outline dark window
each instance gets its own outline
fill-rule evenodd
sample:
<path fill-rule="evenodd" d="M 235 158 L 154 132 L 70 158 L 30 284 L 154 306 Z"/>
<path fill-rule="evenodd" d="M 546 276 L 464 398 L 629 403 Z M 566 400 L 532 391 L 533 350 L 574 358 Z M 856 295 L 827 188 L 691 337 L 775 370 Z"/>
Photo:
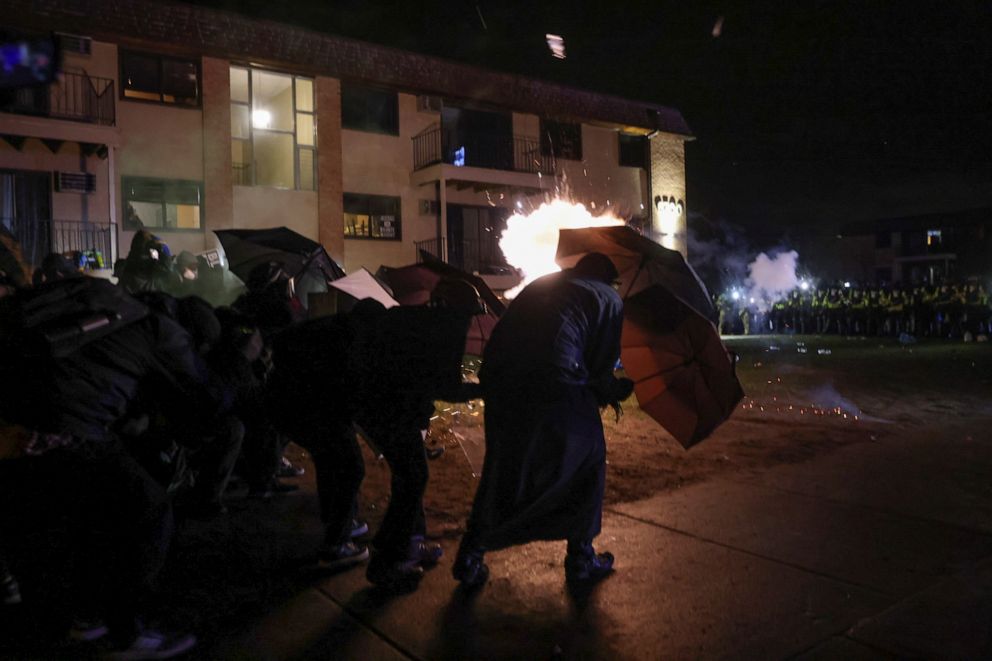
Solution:
<path fill-rule="evenodd" d="M 394 135 L 399 135 L 398 94 L 392 91 L 342 84 L 342 124 L 343 128 Z"/>
<path fill-rule="evenodd" d="M 122 182 L 125 229 L 155 228 L 183 230 L 199 230 L 202 226 L 203 184 L 198 181 L 176 180 L 124 176 Z"/>
<path fill-rule="evenodd" d="M 541 119 L 541 150 L 543 155 L 573 160 L 582 160 L 582 136 L 581 125 Z"/>
<path fill-rule="evenodd" d="M 875 239 L 875 247 L 879 249 L 892 247 L 892 233 L 888 231 L 877 231 Z"/>
<path fill-rule="evenodd" d="M 355 238 L 401 240 L 401 230 L 400 197 L 344 193 L 344 237 Z"/>
<path fill-rule="evenodd" d="M 618 133 L 619 155 L 619 166 L 647 168 L 648 158 L 648 139 L 644 136 L 634 135 Z"/>
<path fill-rule="evenodd" d="M 194 107 L 200 106 L 200 70 L 198 61 L 124 51 L 121 56 L 121 93 L 123 98 Z"/>

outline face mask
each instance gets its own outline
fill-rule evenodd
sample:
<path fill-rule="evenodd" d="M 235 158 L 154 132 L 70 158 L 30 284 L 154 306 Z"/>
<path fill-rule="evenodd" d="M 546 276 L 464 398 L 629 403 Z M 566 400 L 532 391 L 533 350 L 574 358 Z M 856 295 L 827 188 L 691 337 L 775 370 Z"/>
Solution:
<path fill-rule="evenodd" d="M 197 279 L 197 273 L 189 269 L 184 269 L 182 275 L 183 278 L 187 280 L 193 280 Z"/>

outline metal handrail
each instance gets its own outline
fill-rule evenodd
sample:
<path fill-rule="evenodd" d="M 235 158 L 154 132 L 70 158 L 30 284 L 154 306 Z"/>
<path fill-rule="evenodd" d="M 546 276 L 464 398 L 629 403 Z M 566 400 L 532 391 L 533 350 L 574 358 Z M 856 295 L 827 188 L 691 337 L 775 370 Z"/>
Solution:
<path fill-rule="evenodd" d="M 111 268 L 115 259 L 119 256 L 118 224 L 105 220 L 93 221 L 27 218 L 0 218 L 0 224 L 10 232 L 20 244 L 24 260 L 34 266 L 38 266 L 46 255 L 53 252 L 62 254 L 81 253 L 93 253 L 94 259 L 98 254 L 104 268 Z"/>
<path fill-rule="evenodd" d="M 414 169 L 418 170 L 438 163 L 531 173 L 554 173 L 554 159 L 542 152 L 539 138 L 478 133 L 466 136 L 456 141 L 454 135 L 445 131 L 441 125 L 432 125 L 412 138 Z"/>
<path fill-rule="evenodd" d="M 0 106 L 0 111 L 9 113 L 33 115 L 112 126 L 116 123 L 115 86 L 113 79 L 91 76 L 85 73 L 61 72 L 55 81 L 46 86 L 20 88 L 14 91 L 10 100 Z"/>

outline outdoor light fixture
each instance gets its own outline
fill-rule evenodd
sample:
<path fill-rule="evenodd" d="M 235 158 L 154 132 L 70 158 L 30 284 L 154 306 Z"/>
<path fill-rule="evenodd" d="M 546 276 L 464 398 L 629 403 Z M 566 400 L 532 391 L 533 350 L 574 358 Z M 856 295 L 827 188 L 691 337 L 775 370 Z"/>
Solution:
<path fill-rule="evenodd" d="M 806 292 L 809 288 L 809 283 L 805 280 L 800 282 L 800 289 Z"/>
<path fill-rule="evenodd" d="M 252 113 L 252 123 L 255 128 L 267 129 L 270 125 L 271 121 L 271 114 L 269 111 L 262 109 L 255 109 Z"/>
<path fill-rule="evenodd" d="M 846 288 L 850 288 L 851 287 L 851 283 L 849 281 L 845 281 L 844 283 L 844 287 Z"/>
<path fill-rule="evenodd" d="M 736 301 L 740 299 L 740 293 L 737 291 L 733 291 L 731 294 L 732 299 Z"/>

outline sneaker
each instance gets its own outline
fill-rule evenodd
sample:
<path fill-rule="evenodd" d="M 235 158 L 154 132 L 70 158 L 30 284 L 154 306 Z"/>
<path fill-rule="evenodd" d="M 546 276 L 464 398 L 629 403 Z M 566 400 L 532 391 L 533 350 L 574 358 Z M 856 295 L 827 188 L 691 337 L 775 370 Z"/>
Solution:
<path fill-rule="evenodd" d="M 279 466 L 276 471 L 276 475 L 279 477 L 286 477 L 290 478 L 299 477 L 305 474 L 305 468 L 294 465 L 287 457 L 282 457 Z"/>
<path fill-rule="evenodd" d="M 109 630 L 105 623 L 100 619 L 93 620 L 86 618 L 74 618 L 68 634 L 70 640 L 76 642 L 90 642 L 98 640 L 102 638 L 108 634 Z"/>
<path fill-rule="evenodd" d="M 349 541 L 339 545 L 323 548 L 318 555 L 318 568 L 337 571 L 350 567 L 365 561 L 369 558 L 369 549 L 365 546 L 360 546 Z"/>
<path fill-rule="evenodd" d="M 489 568 L 483 561 L 483 552 L 459 550 L 452 568 L 452 576 L 461 583 L 462 587 L 471 590 L 482 587 L 486 582 L 489 576 Z"/>
<path fill-rule="evenodd" d="M 414 536 L 411 540 L 408 555 L 408 559 L 426 568 L 435 566 L 439 561 L 443 555 L 443 548 L 438 544 L 426 542 L 422 536 Z"/>
<path fill-rule="evenodd" d="M 564 564 L 567 582 L 585 582 L 599 580 L 613 572 L 614 556 L 610 552 L 598 553 L 593 552 L 589 554 L 567 554 Z"/>
<path fill-rule="evenodd" d="M 395 562 L 379 559 L 373 556 L 366 573 L 367 580 L 378 587 L 394 592 L 400 593 L 411 592 L 417 588 L 424 575 L 423 568 L 416 562 L 411 560 Z"/>
<path fill-rule="evenodd" d="M 362 536 L 369 532 L 369 527 L 367 522 L 354 519 L 352 519 L 350 537 L 354 538 Z"/>
<path fill-rule="evenodd" d="M 174 633 L 145 629 L 134 638 L 129 645 L 111 650 L 106 653 L 105 658 L 121 661 L 135 661 L 149 659 L 168 659 L 187 652 L 195 646 L 197 641 L 194 635 L 186 633 Z"/>
<path fill-rule="evenodd" d="M 16 605 L 21 603 L 22 599 L 19 586 L 14 576 L 7 572 L 0 580 L 0 597 L 5 605 Z"/>

